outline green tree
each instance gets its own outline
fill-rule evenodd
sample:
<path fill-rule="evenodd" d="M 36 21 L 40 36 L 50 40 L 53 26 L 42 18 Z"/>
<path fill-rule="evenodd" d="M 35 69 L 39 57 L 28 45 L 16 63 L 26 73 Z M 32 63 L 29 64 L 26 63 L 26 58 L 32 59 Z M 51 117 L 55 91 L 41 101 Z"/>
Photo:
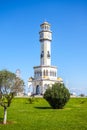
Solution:
<path fill-rule="evenodd" d="M 44 97 L 52 107 L 52 108 L 56 109 L 60 109 L 64 107 L 64 106 L 68 101 L 70 97 L 70 95 L 69 91 L 65 86 L 64 84 L 56 83 L 51 86 L 53 87 L 49 87 L 44 94 Z"/>
<path fill-rule="evenodd" d="M 85 94 L 82 93 L 78 96 L 82 97 L 85 97 Z"/>
<path fill-rule="evenodd" d="M 21 78 L 16 77 L 16 75 L 15 74 L 11 72 L 6 70 L 2 70 L 1 72 L 0 70 L 0 104 L 4 109 L 4 113 L 3 124 L 6 124 L 7 120 L 7 109 L 10 105 L 12 100 L 13 99 L 15 94 L 18 92 L 22 92 L 24 89 L 24 84 L 23 80 L 19 79 Z"/>

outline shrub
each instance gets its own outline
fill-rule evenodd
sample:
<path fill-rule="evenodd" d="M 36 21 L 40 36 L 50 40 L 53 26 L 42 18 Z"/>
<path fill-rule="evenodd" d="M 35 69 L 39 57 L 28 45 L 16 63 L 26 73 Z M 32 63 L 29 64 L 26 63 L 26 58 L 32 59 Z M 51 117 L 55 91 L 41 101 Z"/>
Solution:
<path fill-rule="evenodd" d="M 44 97 L 48 102 L 51 106 L 52 108 L 56 109 L 60 109 L 64 107 L 64 106 L 68 101 L 70 97 L 70 95 L 69 91 L 65 86 L 64 84 L 56 83 L 51 86 L 53 87 L 49 87 L 44 94 Z"/>
<path fill-rule="evenodd" d="M 30 97 L 28 100 L 31 105 L 35 100 L 35 98 L 34 97 Z"/>

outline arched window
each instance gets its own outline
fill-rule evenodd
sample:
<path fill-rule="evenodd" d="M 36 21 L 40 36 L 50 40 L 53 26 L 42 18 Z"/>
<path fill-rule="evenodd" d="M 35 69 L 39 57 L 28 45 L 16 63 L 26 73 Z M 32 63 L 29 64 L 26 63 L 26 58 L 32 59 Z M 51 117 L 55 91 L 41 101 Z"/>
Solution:
<path fill-rule="evenodd" d="M 40 76 L 42 76 L 42 72 L 40 70 Z"/>
<path fill-rule="evenodd" d="M 46 76 L 48 76 L 48 70 L 46 70 Z"/>
<path fill-rule="evenodd" d="M 56 71 L 55 73 L 55 78 L 56 76 Z"/>
<path fill-rule="evenodd" d="M 47 53 L 47 57 L 50 58 L 50 54 L 48 50 Z"/>
<path fill-rule="evenodd" d="M 50 71 L 50 76 L 52 76 L 52 71 Z"/>
<path fill-rule="evenodd" d="M 44 51 L 42 51 L 41 56 L 42 59 L 44 56 Z"/>
<path fill-rule="evenodd" d="M 52 70 L 52 76 L 54 76 L 54 72 Z"/>
<path fill-rule="evenodd" d="M 53 76 L 55 76 L 55 72 L 53 70 Z"/>
<path fill-rule="evenodd" d="M 46 31 L 46 27 L 45 25 L 45 29 Z"/>
<path fill-rule="evenodd" d="M 43 74 L 45 77 L 45 71 L 44 69 Z"/>

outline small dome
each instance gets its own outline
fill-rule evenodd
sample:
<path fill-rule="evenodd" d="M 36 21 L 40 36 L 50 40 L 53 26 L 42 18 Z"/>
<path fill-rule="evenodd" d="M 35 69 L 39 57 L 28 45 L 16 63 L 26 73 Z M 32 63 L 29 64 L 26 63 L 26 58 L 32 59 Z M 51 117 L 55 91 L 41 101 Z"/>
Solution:
<path fill-rule="evenodd" d="M 32 81 L 34 79 L 31 77 L 30 76 L 29 81 Z"/>
<path fill-rule="evenodd" d="M 61 82 L 64 80 L 60 77 L 58 77 L 57 80 Z"/>
<path fill-rule="evenodd" d="M 43 24 L 49 24 L 49 23 L 45 21 Z"/>
<path fill-rule="evenodd" d="M 39 26 L 47 25 L 51 26 L 50 25 L 46 20 L 45 22 L 44 22 Z"/>

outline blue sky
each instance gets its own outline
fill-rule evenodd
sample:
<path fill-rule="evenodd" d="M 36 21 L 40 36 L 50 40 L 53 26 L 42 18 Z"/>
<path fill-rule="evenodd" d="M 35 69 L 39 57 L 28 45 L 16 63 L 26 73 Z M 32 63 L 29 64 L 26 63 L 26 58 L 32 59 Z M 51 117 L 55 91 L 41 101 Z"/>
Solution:
<path fill-rule="evenodd" d="M 33 66 L 41 65 L 40 64 L 40 47 L 39 38 L 40 24 L 44 22 L 44 21 L 48 21 L 51 25 L 51 29 L 53 33 L 52 48 L 52 65 L 58 66 L 58 77 L 62 77 L 65 83 L 69 88 L 72 92 L 75 92 L 87 94 L 87 1 L 85 0 L 42 0 L 44 1 L 38 0 L 0 0 L 0 70 L 5 69 L 7 69 L 13 72 L 15 72 L 17 68 L 21 70 L 21 76 L 24 80 L 27 86 L 27 81 L 30 76 L 33 76 Z"/>

